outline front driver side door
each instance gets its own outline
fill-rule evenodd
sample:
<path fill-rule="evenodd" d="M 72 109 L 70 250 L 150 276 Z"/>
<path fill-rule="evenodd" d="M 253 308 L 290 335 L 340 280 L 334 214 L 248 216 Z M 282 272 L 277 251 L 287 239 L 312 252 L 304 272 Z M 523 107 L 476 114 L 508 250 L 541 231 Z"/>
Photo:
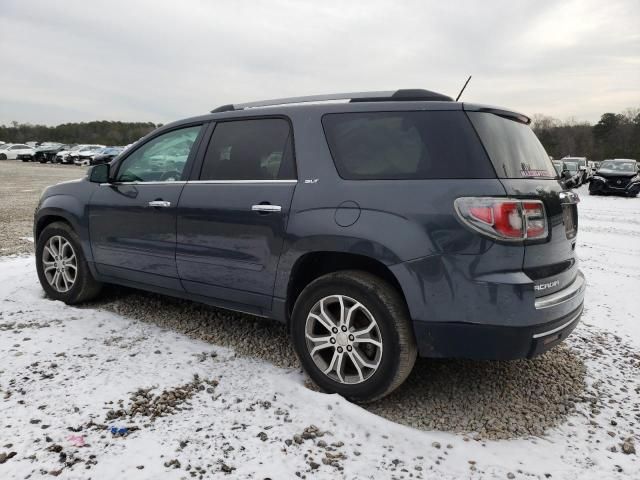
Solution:
<path fill-rule="evenodd" d="M 90 200 L 89 224 L 91 245 L 97 270 L 101 275 L 170 289 L 183 290 L 178 277 L 175 259 L 176 239 L 176 208 L 202 134 L 203 125 L 192 125 L 166 132 L 152 138 L 135 149 L 119 163 L 112 182 L 100 185 Z"/>

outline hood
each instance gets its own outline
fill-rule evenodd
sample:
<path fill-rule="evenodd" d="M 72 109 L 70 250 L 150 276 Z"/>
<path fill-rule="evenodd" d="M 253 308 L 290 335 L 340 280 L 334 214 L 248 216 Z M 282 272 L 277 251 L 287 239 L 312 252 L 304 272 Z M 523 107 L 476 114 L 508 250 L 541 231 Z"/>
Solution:
<path fill-rule="evenodd" d="M 599 169 L 601 170 L 597 170 L 595 174 L 598 175 L 607 177 L 611 176 L 620 177 L 633 177 L 639 174 L 636 172 L 624 172 L 619 170 L 605 169 Z"/>

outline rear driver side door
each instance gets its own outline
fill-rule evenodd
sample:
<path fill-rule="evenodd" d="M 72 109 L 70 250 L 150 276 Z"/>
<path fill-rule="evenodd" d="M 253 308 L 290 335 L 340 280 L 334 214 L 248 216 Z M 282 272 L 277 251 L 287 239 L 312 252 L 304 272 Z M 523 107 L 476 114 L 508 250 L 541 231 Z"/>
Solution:
<path fill-rule="evenodd" d="M 293 134 L 289 120 L 280 117 L 231 120 L 217 122 L 206 151 L 201 169 L 185 186 L 178 208 L 178 233 L 176 259 L 179 274 L 186 291 L 217 300 L 217 304 L 257 314 L 266 314 L 271 308 L 276 271 L 284 239 L 293 193 L 297 183 L 293 147 Z"/>

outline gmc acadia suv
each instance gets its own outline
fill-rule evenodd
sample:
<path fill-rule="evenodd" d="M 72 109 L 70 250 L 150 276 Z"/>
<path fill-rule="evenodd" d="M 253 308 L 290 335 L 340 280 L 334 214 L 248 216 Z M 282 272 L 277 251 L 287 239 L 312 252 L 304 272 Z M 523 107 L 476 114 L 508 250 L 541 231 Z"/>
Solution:
<path fill-rule="evenodd" d="M 550 159 L 521 114 L 497 108 L 455 102 L 449 97 L 422 89 L 292 98 L 219 107 L 210 114 L 176 122 L 154 131 L 110 164 L 92 166 L 86 178 L 49 187 L 42 195 L 34 220 L 37 272 L 47 296 L 73 305 L 96 297 L 102 283 L 119 284 L 179 297 L 286 322 L 302 366 L 321 388 L 360 402 L 375 400 L 397 388 L 410 372 L 417 356 L 492 359 L 532 358 L 563 341 L 576 326 L 582 313 L 585 282 L 575 255 L 578 196 L 561 188 Z"/>

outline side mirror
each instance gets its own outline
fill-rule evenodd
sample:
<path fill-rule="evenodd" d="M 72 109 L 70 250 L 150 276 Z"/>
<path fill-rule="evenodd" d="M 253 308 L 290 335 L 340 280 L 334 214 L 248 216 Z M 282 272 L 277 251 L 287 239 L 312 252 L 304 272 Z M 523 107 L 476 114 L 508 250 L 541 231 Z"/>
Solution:
<path fill-rule="evenodd" d="M 563 178 L 568 179 L 572 177 L 571 172 L 567 169 L 566 169 L 562 171 L 562 176 Z"/>
<path fill-rule="evenodd" d="M 88 174 L 88 178 L 90 182 L 97 183 L 109 183 L 109 176 L 110 164 L 100 164 L 90 167 Z"/>

